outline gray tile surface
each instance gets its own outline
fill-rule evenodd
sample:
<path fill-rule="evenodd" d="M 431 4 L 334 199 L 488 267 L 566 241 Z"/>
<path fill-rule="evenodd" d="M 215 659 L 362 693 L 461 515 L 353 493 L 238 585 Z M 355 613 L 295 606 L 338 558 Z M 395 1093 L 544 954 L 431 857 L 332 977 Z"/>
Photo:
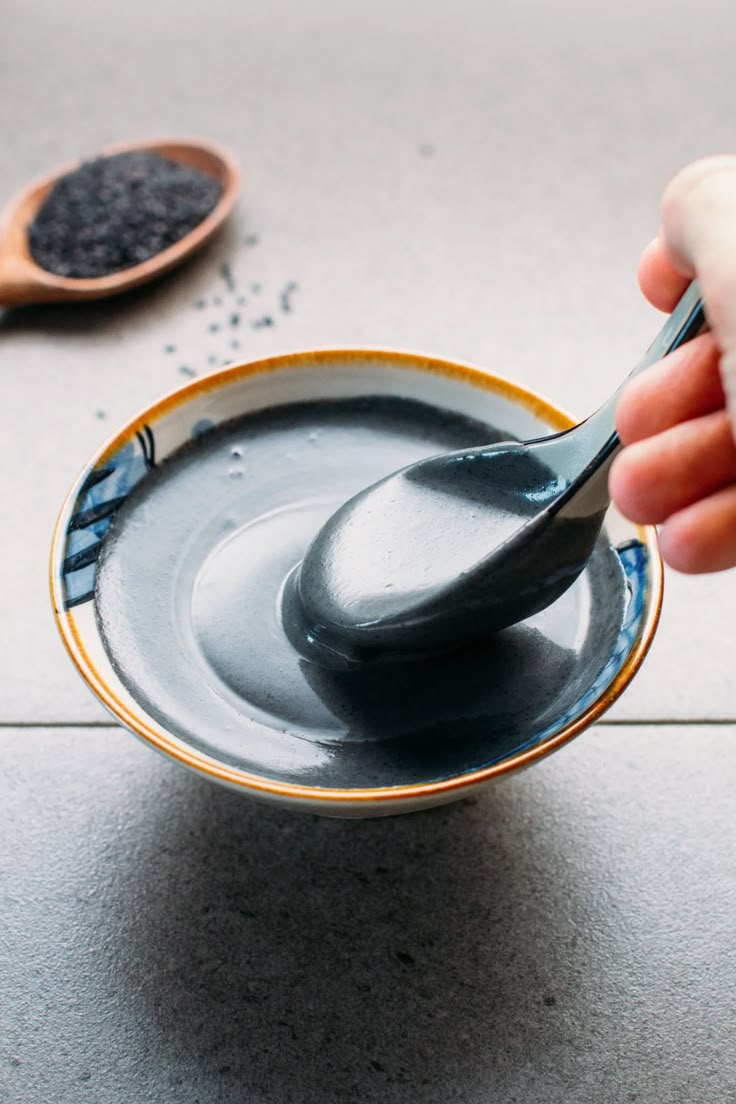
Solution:
<path fill-rule="evenodd" d="M 660 323 L 636 290 L 634 274 L 639 249 L 657 229 L 659 192 L 671 173 L 694 156 L 733 146 L 731 96 L 736 17 L 728 0 L 707 0 L 693 21 L 682 6 L 647 0 L 635 7 L 561 3 L 447 3 L 298 4 L 292 0 L 267 5 L 142 3 L 92 10 L 84 0 L 28 5 L 5 0 L 0 43 L 0 110 L 6 114 L 0 193 L 8 195 L 32 175 L 111 140 L 170 131 L 198 133 L 229 143 L 244 162 L 245 189 L 237 220 L 207 254 L 156 287 L 112 303 L 0 314 L 0 367 L 7 432 L 0 436 L 0 498 L 11 539 L 0 546 L 0 571 L 12 582 L 11 613 L 0 643 L 0 719 L 81 721 L 103 717 L 67 665 L 48 618 L 45 580 L 49 535 L 62 496 L 86 458 L 122 420 L 184 379 L 181 368 L 204 372 L 215 362 L 316 345 L 366 344 L 413 348 L 485 365 L 539 390 L 580 416 L 594 407 L 637 359 Z M 616 710 L 619 717 L 736 718 L 729 621 L 720 612 L 734 602 L 732 574 L 696 583 L 671 581 L 662 633 L 649 664 Z M 229 260 L 247 304 L 235 330 L 219 270 Z M 288 315 L 280 309 L 280 294 L 291 281 L 298 283 Z M 252 328 L 268 316 L 275 325 Z"/>
<path fill-rule="evenodd" d="M 486 366 L 541 391 L 578 416 L 595 407 L 636 360 L 660 323 L 634 286 L 637 253 L 657 228 L 659 192 L 672 173 L 695 156 L 734 148 L 733 95 L 736 18 L 731 0 L 703 0 L 699 7 L 657 0 L 608 5 L 572 0 L 450 0 L 246 4 L 128 0 L 122 5 L 5 1 L 0 9 L 0 201 L 34 175 L 107 142 L 168 132 L 201 134 L 229 144 L 244 162 L 245 191 L 237 216 L 212 247 L 177 275 L 116 303 L 0 313 L 2 631 L 0 638 L 0 1098 L 1 1104 L 327 1103 L 345 1100 L 522 1104 L 731 1104 L 736 1100 L 733 1038 L 736 1009 L 734 818 L 736 726 L 692 723 L 736 719 L 732 573 L 700 581 L 669 577 L 661 628 L 645 667 L 609 716 L 637 727 L 600 726 L 563 753 L 468 804 L 393 821 L 345 824 L 293 816 L 249 804 L 187 776 L 114 728 L 43 728 L 102 722 L 106 716 L 80 683 L 56 638 L 46 594 L 50 531 L 65 491 L 88 456 L 123 419 L 186 378 L 183 371 L 315 345 L 375 345 L 417 349 Z M 220 275 L 228 261 L 246 304 L 232 304 Z M 280 294 L 296 282 L 287 313 Z"/>
<path fill-rule="evenodd" d="M 736 903 L 733 809 L 736 728 L 598 728 L 547 761 L 474 799 L 428 813 L 377 821 L 342 822 L 273 811 L 193 777 L 160 759 L 120 730 L 5 730 L 0 738 L 2 928 L 0 932 L 0 967 L 5 1005 L 0 1043 L 0 1098 L 6 1104 L 135 1104 L 293 1101 L 302 1104 L 424 1102 L 586 1104 L 732 1104 L 736 1099 L 734 907 Z"/>

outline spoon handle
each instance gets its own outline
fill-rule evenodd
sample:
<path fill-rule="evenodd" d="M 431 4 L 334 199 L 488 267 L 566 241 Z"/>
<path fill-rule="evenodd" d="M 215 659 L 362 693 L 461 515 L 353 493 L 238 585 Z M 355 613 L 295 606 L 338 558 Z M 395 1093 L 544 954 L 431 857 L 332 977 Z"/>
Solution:
<path fill-rule="evenodd" d="M 588 421 L 591 433 L 599 444 L 595 451 L 604 450 L 606 456 L 611 455 L 620 448 L 621 443 L 615 428 L 615 415 L 619 400 L 630 380 L 677 349 L 697 335 L 706 323 L 705 312 L 698 282 L 694 279 L 689 285 L 660 331 L 630 375 L 611 397 Z"/>
<path fill-rule="evenodd" d="M 616 411 L 620 397 L 631 379 L 696 336 L 707 325 L 698 282 L 693 280 L 647 351 L 622 385 L 595 413 L 567 434 L 574 446 L 569 451 L 570 474 L 575 486 L 587 482 L 595 475 L 594 484 L 598 486 L 602 502 L 606 495 L 606 474 L 612 460 L 622 445 L 616 429 Z M 588 489 L 595 494 L 593 486 Z"/>
<path fill-rule="evenodd" d="M 630 379 L 675 350 L 697 335 L 706 324 L 706 319 L 698 280 L 693 280 L 684 293 L 661 330 L 629 377 Z"/>
<path fill-rule="evenodd" d="M 588 419 L 562 436 L 567 436 L 570 446 L 566 451 L 566 465 L 570 480 L 569 488 L 557 501 L 561 516 L 591 515 L 605 510 L 609 504 L 608 485 L 608 471 L 614 458 L 622 446 L 616 428 L 616 411 L 621 395 L 631 379 L 696 336 L 707 324 L 698 282 L 693 279 L 659 333 L 622 386 Z"/>

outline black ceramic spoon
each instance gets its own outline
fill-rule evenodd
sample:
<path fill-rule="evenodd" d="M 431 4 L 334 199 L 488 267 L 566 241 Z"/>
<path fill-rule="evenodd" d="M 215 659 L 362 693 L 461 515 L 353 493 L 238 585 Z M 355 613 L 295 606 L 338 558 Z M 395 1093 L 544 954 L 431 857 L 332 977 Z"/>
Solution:
<path fill-rule="evenodd" d="M 436 456 L 408 466 L 356 495 L 333 515 L 310 546 L 294 582 L 309 635 L 344 656 L 363 654 L 363 650 L 422 651 L 487 634 L 528 618 L 554 602 L 578 577 L 594 549 L 609 503 L 608 470 L 621 444 L 615 429 L 615 411 L 622 387 L 593 415 L 571 430 L 525 443 L 509 442 Z M 704 327 L 705 319 L 698 285 L 692 282 L 630 379 L 695 336 Z"/>

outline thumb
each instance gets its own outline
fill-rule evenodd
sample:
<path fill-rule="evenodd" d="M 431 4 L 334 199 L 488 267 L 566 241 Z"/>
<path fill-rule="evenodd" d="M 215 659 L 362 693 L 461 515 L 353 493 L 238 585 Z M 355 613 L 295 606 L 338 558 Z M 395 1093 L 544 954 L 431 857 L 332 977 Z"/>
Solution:
<path fill-rule="evenodd" d="M 662 239 L 676 266 L 683 271 L 698 276 L 709 324 L 721 353 L 720 368 L 733 428 L 736 436 L 736 156 L 718 156 L 694 162 L 678 174 L 665 190 L 662 205 Z"/>

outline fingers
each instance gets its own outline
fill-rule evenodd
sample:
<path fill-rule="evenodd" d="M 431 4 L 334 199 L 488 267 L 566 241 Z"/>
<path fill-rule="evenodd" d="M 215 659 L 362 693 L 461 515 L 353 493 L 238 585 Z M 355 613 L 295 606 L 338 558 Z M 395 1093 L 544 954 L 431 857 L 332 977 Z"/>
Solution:
<path fill-rule="evenodd" d="M 702 253 L 711 243 L 716 242 L 724 231 L 733 239 L 732 225 L 736 208 L 736 156 L 724 155 L 700 159 L 688 165 L 674 177 L 665 190 L 662 201 L 662 237 L 673 266 L 688 275 L 698 269 Z"/>
<path fill-rule="evenodd" d="M 675 268 L 661 239 L 657 238 L 648 245 L 643 252 L 639 263 L 638 274 L 639 285 L 646 298 L 658 309 L 670 313 L 684 292 L 693 275 L 692 270 L 685 274 Z"/>
<path fill-rule="evenodd" d="M 695 162 L 678 174 L 664 192 L 660 236 L 645 249 L 639 264 L 639 285 L 655 307 L 671 312 L 694 275 L 699 280 L 711 333 L 700 337 L 632 381 L 618 405 L 617 428 L 627 447 L 611 468 L 610 493 L 622 512 L 636 522 L 661 523 L 660 546 L 665 561 L 678 570 L 693 573 L 722 570 L 736 565 L 736 201 L 736 156 L 721 156 Z"/>
<path fill-rule="evenodd" d="M 679 424 L 629 446 L 618 456 L 611 470 L 609 484 L 612 498 L 624 515 L 634 522 L 655 524 L 664 522 L 674 514 L 736 482 L 736 447 L 729 418 L 724 409 Z"/>
<path fill-rule="evenodd" d="M 697 160 L 677 174 L 665 190 L 662 202 L 662 228 L 659 237 L 644 249 L 639 266 L 639 283 L 646 297 L 660 309 L 671 311 L 691 278 L 697 273 L 704 296 L 709 323 L 724 354 L 736 355 L 736 156 L 725 155 Z"/>
<path fill-rule="evenodd" d="M 696 271 L 703 291 L 709 323 L 723 352 L 727 355 L 736 351 L 736 157 L 724 156 L 704 159 L 691 164 L 677 175 L 665 191 L 662 203 L 662 239 L 673 267 L 687 273 Z"/>
<path fill-rule="evenodd" d="M 664 560 L 673 568 L 684 573 L 693 574 L 720 571 L 736 566 L 736 486 L 731 486 L 677 513 L 667 520 L 659 534 L 659 545 Z"/>
<path fill-rule="evenodd" d="M 683 421 L 699 417 L 723 408 L 725 400 L 719 369 L 719 350 L 711 334 L 704 334 L 693 340 L 633 380 L 627 387 L 619 403 L 617 411 L 617 429 L 623 442 L 629 444 L 660 433 Z"/>

